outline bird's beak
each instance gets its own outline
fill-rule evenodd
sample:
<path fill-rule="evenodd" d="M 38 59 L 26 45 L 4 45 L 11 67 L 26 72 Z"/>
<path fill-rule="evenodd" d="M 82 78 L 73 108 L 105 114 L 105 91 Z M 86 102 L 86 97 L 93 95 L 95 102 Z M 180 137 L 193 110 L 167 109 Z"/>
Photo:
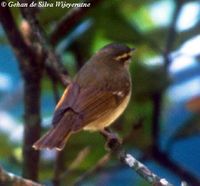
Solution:
<path fill-rule="evenodd" d="M 136 49 L 135 48 L 131 48 L 129 54 L 130 57 L 132 57 L 133 53 Z"/>
<path fill-rule="evenodd" d="M 135 48 L 131 48 L 130 52 L 131 56 L 136 49 Z"/>
<path fill-rule="evenodd" d="M 130 56 L 129 60 L 127 60 L 126 64 L 130 64 L 132 60 L 132 57 L 133 53 L 136 49 L 135 48 L 131 48 L 130 53 L 129 51 L 129 56 Z"/>

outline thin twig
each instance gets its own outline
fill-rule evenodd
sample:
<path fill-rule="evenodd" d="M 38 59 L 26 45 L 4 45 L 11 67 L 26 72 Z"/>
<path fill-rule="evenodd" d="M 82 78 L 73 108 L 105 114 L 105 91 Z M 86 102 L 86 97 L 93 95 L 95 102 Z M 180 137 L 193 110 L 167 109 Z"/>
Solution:
<path fill-rule="evenodd" d="M 27 179 L 25 179 L 21 177 L 15 175 L 11 173 L 4 170 L 2 169 L 4 168 L 0 167 L 0 185 L 4 185 L 6 186 L 10 185 L 21 186 L 42 186 L 42 184 L 37 183 Z"/>
<path fill-rule="evenodd" d="M 110 159 L 111 156 L 110 155 L 112 154 L 108 153 L 106 154 L 100 159 L 99 160 L 93 167 L 83 174 L 78 178 L 76 180 L 74 184 L 73 185 L 77 186 L 82 184 L 80 183 L 84 183 L 82 182 L 96 173 L 103 168 L 104 168 L 104 167 Z"/>
<path fill-rule="evenodd" d="M 53 183 L 55 186 L 59 185 L 62 180 L 66 179 L 67 176 L 72 172 L 83 162 L 90 152 L 90 148 L 89 147 L 85 147 L 85 148 L 81 150 L 69 166 L 66 169 L 63 165 L 63 159 L 64 151 L 58 152 L 59 153 L 56 160 L 55 171 L 54 176 Z M 65 169 L 65 170 L 63 169 L 64 167 Z M 60 154 L 61 153 L 63 154 Z"/>
<path fill-rule="evenodd" d="M 72 28 L 79 23 L 88 12 L 91 8 L 95 7 L 97 4 L 101 2 L 101 0 L 88 0 L 84 2 L 86 3 L 90 3 L 90 7 L 84 8 L 74 8 L 70 10 L 56 26 L 54 30 L 52 32 L 50 38 L 51 38 L 51 42 L 54 46 L 55 45 L 64 37 L 71 32 Z"/>
<path fill-rule="evenodd" d="M 69 171 L 76 169 L 78 166 L 79 168 L 79 166 L 85 159 L 91 151 L 92 150 L 88 147 L 86 147 L 81 150 L 80 151 L 78 154 L 69 166 L 68 168 L 68 172 Z"/>

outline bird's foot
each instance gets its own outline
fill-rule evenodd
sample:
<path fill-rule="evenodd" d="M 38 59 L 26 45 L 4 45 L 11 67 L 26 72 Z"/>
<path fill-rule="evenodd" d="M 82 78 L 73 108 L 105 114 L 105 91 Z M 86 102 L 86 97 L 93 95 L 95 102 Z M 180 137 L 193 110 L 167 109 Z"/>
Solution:
<path fill-rule="evenodd" d="M 100 131 L 100 132 L 106 139 L 107 140 L 105 146 L 106 150 L 111 151 L 109 150 L 113 151 L 116 150 L 121 146 L 122 142 L 122 140 L 116 135 L 118 134 L 113 133 L 109 128 L 105 128 L 105 129 Z"/>

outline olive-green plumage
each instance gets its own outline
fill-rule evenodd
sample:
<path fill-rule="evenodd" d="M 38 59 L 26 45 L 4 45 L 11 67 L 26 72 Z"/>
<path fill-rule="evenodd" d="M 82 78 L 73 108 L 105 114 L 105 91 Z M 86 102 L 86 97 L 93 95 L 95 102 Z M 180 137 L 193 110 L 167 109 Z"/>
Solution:
<path fill-rule="evenodd" d="M 53 122 L 53 127 L 41 138 L 32 146 L 36 149 L 41 149 L 46 148 L 50 149 L 55 148 L 58 150 L 62 150 L 67 140 L 71 134 L 81 130 L 100 131 L 114 122 L 123 112 L 128 104 L 131 93 L 131 81 L 128 66 L 132 56 L 133 49 L 121 44 L 111 44 L 106 46 L 94 55 L 91 58 L 81 69 L 77 74 L 71 84 L 67 87 L 55 109 L 52 124 Z"/>

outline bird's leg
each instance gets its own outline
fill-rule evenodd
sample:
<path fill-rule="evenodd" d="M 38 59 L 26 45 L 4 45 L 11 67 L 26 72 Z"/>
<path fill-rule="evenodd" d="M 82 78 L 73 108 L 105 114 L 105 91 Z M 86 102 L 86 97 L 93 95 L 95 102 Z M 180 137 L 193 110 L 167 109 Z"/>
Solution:
<path fill-rule="evenodd" d="M 116 149 L 122 144 L 122 140 L 114 133 L 112 132 L 110 128 L 105 128 L 99 132 L 106 138 L 107 142 L 106 143 L 106 149 L 108 150 L 112 150 Z"/>
<path fill-rule="evenodd" d="M 107 139 L 108 140 L 109 140 L 113 139 L 118 138 L 116 134 L 112 132 L 113 131 L 109 128 L 105 128 L 99 132 Z"/>

